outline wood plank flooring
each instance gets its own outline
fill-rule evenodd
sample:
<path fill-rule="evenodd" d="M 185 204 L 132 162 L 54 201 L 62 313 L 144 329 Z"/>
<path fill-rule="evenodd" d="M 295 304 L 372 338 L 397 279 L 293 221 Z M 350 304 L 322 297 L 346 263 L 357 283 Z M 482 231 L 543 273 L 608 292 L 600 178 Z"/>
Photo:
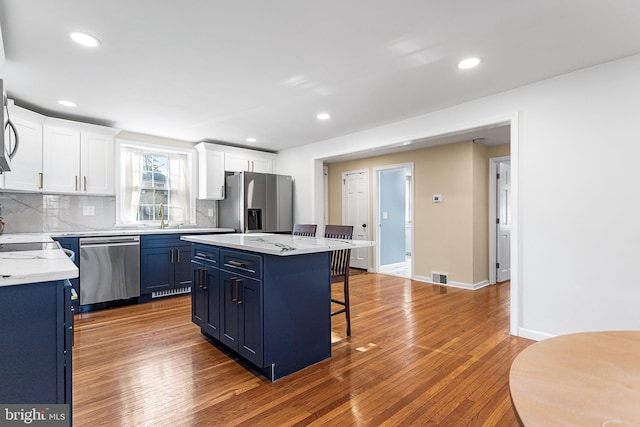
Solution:
<path fill-rule="evenodd" d="M 517 426 L 510 401 L 508 383 L 509 368 L 516 355 L 533 342 L 509 335 L 509 282 L 472 291 L 441 287 L 392 276 L 363 273 L 351 276 L 352 337 L 345 338 L 344 316 L 334 316 L 332 328 L 337 341 L 332 344 L 332 358 L 272 383 L 206 340 L 190 319 L 190 298 L 186 296 L 77 315 L 73 360 L 74 426 L 365 426 L 412 426 L 416 425 L 471 426 Z"/>

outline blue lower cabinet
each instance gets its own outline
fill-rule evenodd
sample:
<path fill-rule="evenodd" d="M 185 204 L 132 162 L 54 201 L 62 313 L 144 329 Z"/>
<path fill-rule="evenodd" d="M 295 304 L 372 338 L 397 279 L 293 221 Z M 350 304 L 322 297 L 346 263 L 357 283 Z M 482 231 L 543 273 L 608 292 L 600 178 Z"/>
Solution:
<path fill-rule="evenodd" d="M 169 291 L 191 287 L 191 270 L 190 257 L 191 245 L 181 240 L 179 235 L 159 235 L 141 235 L 140 265 L 141 273 L 141 296 L 163 291 Z"/>
<path fill-rule="evenodd" d="M 220 341 L 256 365 L 263 366 L 262 295 L 261 281 L 246 277 L 230 272 L 222 270 L 220 274 L 220 280 L 223 295 L 221 305 L 221 328 Z"/>
<path fill-rule="evenodd" d="M 331 356 L 331 341 L 329 252 L 291 256 L 272 256 L 194 243 L 192 251 L 192 267 L 193 281 L 192 292 L 193 322 L 200 327 L 201 331 L 257 367 L 267 378 L 274 380 L 297 371 Z"/>
<path fill-rule="evenodd" d="M 72 404 L 72 352 L 73 326 L 71 296 L 71 285 L 68 280 L 64 280 L 0 287 L 0 336 L 2 340 L 0 347 L 0 404 Z"/>
<path fill-rule="evenodd" d="M 192 321 L 201 328 L 203 332 L 212 337 L 220 339 L 220 291 L 219 270 L 210 263 L 195 260 L 191 262 L 193 276 L 192 285 Z"/>

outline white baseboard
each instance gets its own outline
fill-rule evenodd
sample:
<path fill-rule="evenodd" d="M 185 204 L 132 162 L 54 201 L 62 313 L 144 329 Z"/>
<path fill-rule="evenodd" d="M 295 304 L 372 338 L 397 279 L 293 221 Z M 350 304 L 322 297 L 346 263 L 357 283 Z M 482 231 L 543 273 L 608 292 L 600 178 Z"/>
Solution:
<path fill-rule="evenodd" d="M 545 333 L 538 331 L 531 330 L 526 328 L 518 328 L 517 332 L 517 336 L 524 338 L 533 340 L 540 341 L 555 337 L 556 335 Z"/>
<path fill-rule="evenodd" d="M 433 284 L 469 290 L 477 290 L 481 288 L 485 287 L 489 285 L 489 281 L 487 280 L 482 281 L 475 284 L 471 284 L 456 282 L 451 281 L 446 284 L 442 284 L 433 282 L 430 278 L 426 277 L 419 276 L 415 276 L 411 279 L 418 281 Z"/>

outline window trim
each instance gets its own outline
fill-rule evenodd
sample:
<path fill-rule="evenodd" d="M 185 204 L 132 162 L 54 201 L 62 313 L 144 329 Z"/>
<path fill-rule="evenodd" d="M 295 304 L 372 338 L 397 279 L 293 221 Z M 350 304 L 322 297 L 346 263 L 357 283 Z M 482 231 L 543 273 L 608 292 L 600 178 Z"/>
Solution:
<path fill-rule="evenodd" d="M 141 228 L 150 227 L 152 228 L 160 225 L 160 221 L 154 222 L 121 223 L 120 200 L 122 196 L 121 177 L 121 147 L 128 147 L 135 148 L 155 153 L 178 154 L 187 155 L 187 166 L 190 171 L 187 177 L 187 185 L 189 193 L 190 213 L 189 222 L 181 225 L 192 226 L 196 226 L 196 197 L 195 184 L 196 180 L 195 159 L 195 149 L 183 148 L 124 139 L 116 139 L 115 168 L 116 168 L 115 181 L 116 188 L 115 195 L 116 215 L 114 227 L 132 227 Z"/>

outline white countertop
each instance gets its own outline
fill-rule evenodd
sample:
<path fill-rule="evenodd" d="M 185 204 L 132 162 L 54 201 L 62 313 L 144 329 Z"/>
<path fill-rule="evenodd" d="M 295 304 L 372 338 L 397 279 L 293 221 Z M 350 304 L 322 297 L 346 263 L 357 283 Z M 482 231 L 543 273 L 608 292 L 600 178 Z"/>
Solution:
<path fill-rule="evenodd" d="M 17 285 L 73 278 L 78 277 L 78 269 L 61 248 L 48 248 L 36 250 L 21 250 L 5 252 L 0 252 L 0 286 Z M 23 243 L 52 242 L 51 237 L 47 234 L 21 234 L 12 234 L 0 235 L 0 245 L 7 244 Z"/>
<path fill-rule="evenodd" d="M 182 240 L 191 242 L 236 249 L 272 255 L 287 256 L 314 253 L 374 246 L 376 242 L 370 241 L 330 239 L 324 238 L 306 237 L 280 234 L 250 233 L 245 234 L 199 235 L 191 235 L 181 236 Z"/>

